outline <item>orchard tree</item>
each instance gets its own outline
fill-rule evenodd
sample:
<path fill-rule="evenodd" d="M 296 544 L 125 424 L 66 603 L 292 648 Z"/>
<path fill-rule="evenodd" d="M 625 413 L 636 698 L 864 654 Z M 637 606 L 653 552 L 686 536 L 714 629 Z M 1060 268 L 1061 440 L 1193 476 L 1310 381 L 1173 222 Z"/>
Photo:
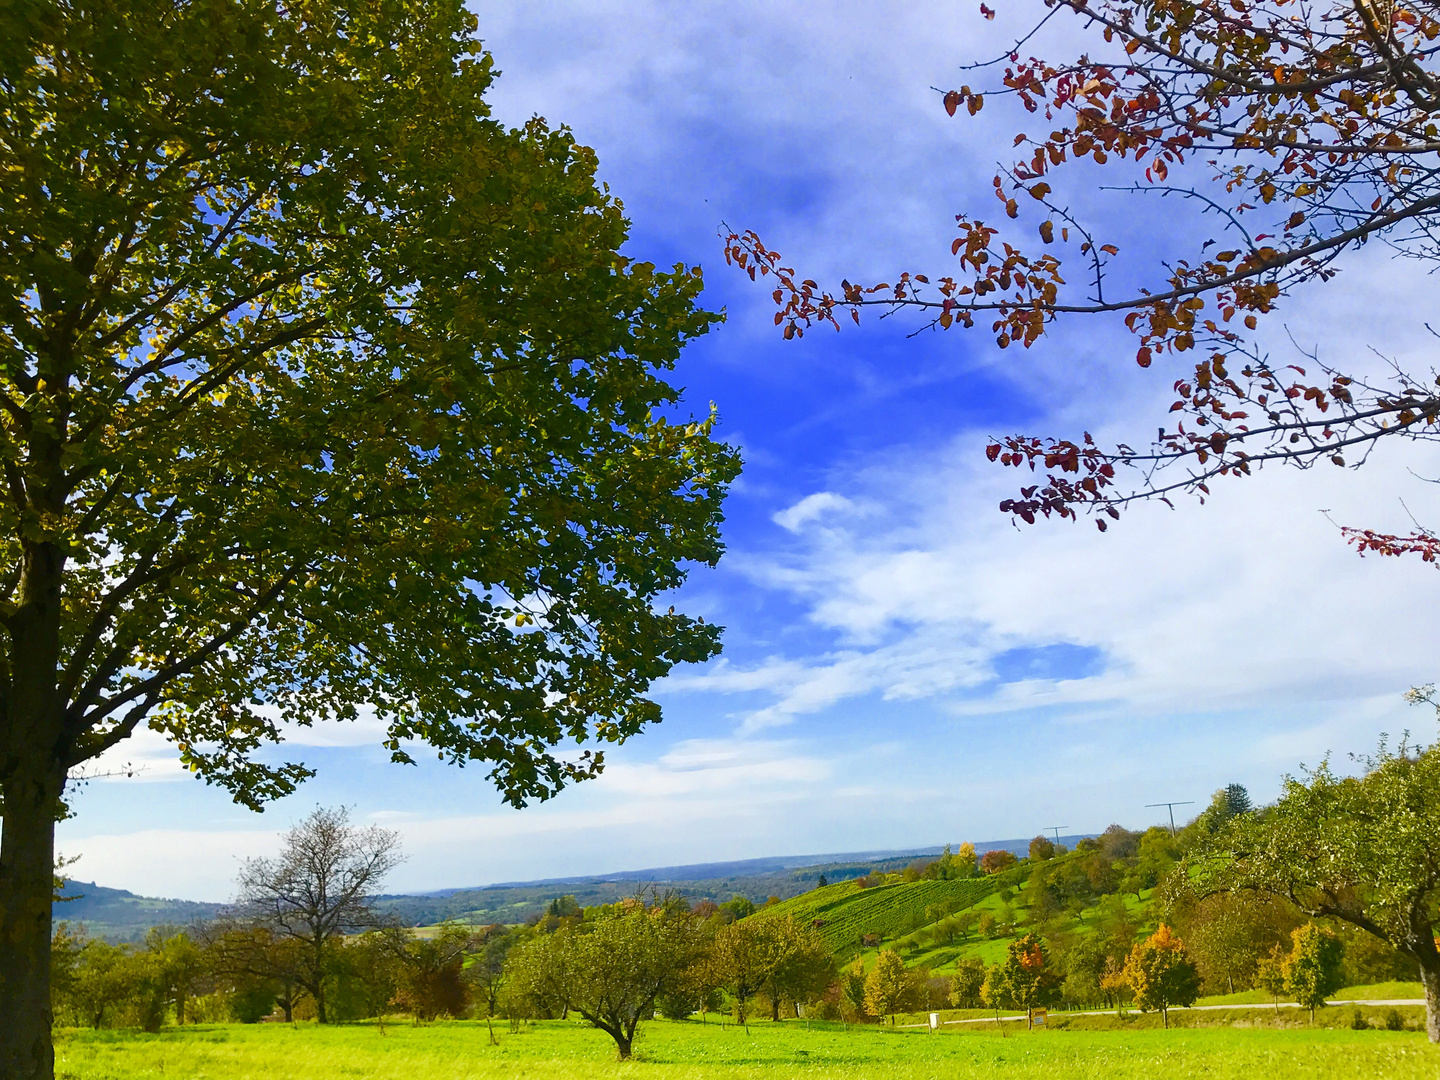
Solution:
<path fill-rule="evenodd" d="M 989 875 L 997 874 L 1017 865 L 1018 859 L 1009 851 L 1002 849 L 996 849 L 985 852 L 979 861 L 979 867 L 984 874 Z"/>
<path fill-rule="evenodd" d="M 1237 816 L 1196 855 L 1193 871 L 1195 887 L 1203 895 L 1223 892 L 1268 894 L 1286 899 L 1307 916 L 1345 922 L 1384 941 L 1418 964 L 1426 1001 L 1426 1029 L 1431 1042 L 1440 1042 L 1440 950 L 1437 946 L 1437 911 L 1440 901 L 1440 781 L 1440 745 L 1421 748 L 1404 743 L 1392 749 L 1383 742 L 1361 776 L 1338 777 L 1326 763 L 1300 778 L 1287 777 L 1280 799 L 1262 813 Z"/>
<path fill-rule="evenodd" d="M 310 771 L 255 753 L 295 726 L 378 716 L 393 760 L 407 763 L 422 744 L 450 762 L 482 762 L 506 800 L 518 806 L 599 772 L 603 756 L 573 744 L 619 742 L 660 718 L 647 687 L 677 664 L 715 655 L 719 630 L 656 601 L 683 581 L 686 564 L 719 558 L 720 500 L 739 458 L 713 438 L 714 415 L 685 420 L 665 371 L 718 317 L 697 309 L 698 270 L 663 271 L 620 254 L 628 229 L 620 204 L 595 180 L 595 155 L 538 118 L 515 130 L 491 119 L 484 97 L 495 72 L 461 0 L 295 0 L 79 0 L 6 5 L 0 15 L 0 470 L 0 1079 L 47 1080 L 53 1073 L 48 971 L 54 828 L 69 774 L 146 726 L 172 740 L 184 765 L 252 809 L 292 790 Z"/>
<path fill-rule="evenodd" d="M 647 909 L 637 903 L 595 920 L 585 933 L 570 926 L 546 937 L 538 952 L 539 963 L 551 973 L 541 979 L 563 988 L 563 1000 L 593 1026 L 614 1038 L 620 1060 L 629 1059 L 639 1022 L 653 1017 L 656 999 L 667 990 L 680 984 L 686 969 L 699 958 L 700 926 L 686 913 L 661 908 Z"/>
<path fill-rule="evenodd" d="M 960 844 L 953 858 L 952 871 L 955 878 L 968 878 L 976 876 L 978 869 L 978 857 L 973 843 L 968 841 Z"/>
<path fill-rule="evenodd" d="M 857 956 L 854 961 L 840 973 L 839 982 L 841 1002 L 846 1021 L 863 1019 L 867 1015 L 866 1006 L 866 974 L 863 957 Z"/>
<path fill-rule="evenodd" d="M 1257 987 L 1263 989 L 1271 996 L 1277 1015 L 1279 1014 L 1279 1000 L 1285 992 L 1285 965 L 1287 954 L 1283 947 L 1277 944 L 1257 963 L 1255 980 Z"/>
<path fill-rule="evenodd" d="M 781 1002 L 802 1003 L 820 997 L 833 980 L 837 971 L 832 951 L 818 929 L 787 914 L 784 918 L 755 920 L 775 937 L 774 962 L 761 988 L 770 999 L 772 1021 L 779 1021 Z"/>
<path fill-rule="evenodd" d="M 774 285 L 775 319 L 788 338 L 869 309 L 912 312 L 929 328 L 981 327 L 1002 347 L 1037 345 L 1059 318 L 1112 314 L 1135 335 L 1134 361 L 1144 369 L 1159 364 L 1173 383 L 1174 401 L 1151 446 L 1102 446 L 1091 437 L 1007 436 L 987 446 L 989 459 L 1037 475 L 999 508 L 1027 522 L 1090 512 L 1101 530 L 1131 501 L 1190 492 L 1204 498 L 1219 478 L 1247 476 L 1266 463 L 1359 465 L 1382 438 L 1433 440 L 1440 435 L 1440 385 L 1432 373 L 1396 371 L 1378 378 L 1332 368 L 1315 357 L 1272 360 L 1254 338 L 1259 323 L 1303 287 L 1331 282 L 1357 248 L 1378 240 L 1395 259 L 1440 260 L 1440 79 L 1432 43 L 1440 31 L 1440 5 L 1430 0 L 1378 4 L 1360 0 L 1034 0 L 1035 25 L 1070 18 L 1087 50 L 1057 61 L 1024 54 L 1037 25 L 997 59 L 965 68 L 970 83 L 937 92 L 936 106 L 964 119 L 999 97 L 1011 99 L 1035 119 L 1014 137 L 1015 156 L 988 187 L 998 223 L 973 204 L 958 215 L 950 265 L 873 284 L 846 282 L 828 289 L 792 269 L 752 231 L 727 235 L 727 260 Z M 1135 199 L 1164 198 L 1172 236 L 1195 238 L 1192 246 L 1160 251 L 1151 263 L 1122 253 L 1095 222 L 1074 213 L 1067 184 L 1118 187 Z M 1440 536 L 1421 528 L 1403 537 L 1346 528 L 1359 550 L 1440 559 Z"/>
<path fill-rule="evenodd" d="M 1164 1026 L 1168 1029 L 1168 1009 L 1175 1006 L 1189 1007 L 1199 995 L 1199 976 L 1195 966 L 1186 953 L 1183 943 L 1173 935 L 1167 925 L 1161 924 L 1155 933 L 1132 949 L 1126 961 L 1124 974 L 1137 1006 L 1143 1011 L 1159 1010 Z"/>
<path fill-rule="evenodd" d="M 386 935 L 398 962 L 398 984 L 395 1003 L 419 1021 L 430 1021 L 441 1015 L 462 1017 L 470 1001 L 470 984 L 465 977 L 467 954 L 474 943 L 468 928 L 452 924 L 444 926 L 434 937 L 419 938 L 397 928 Z"/>
<path fill-rule="evenodd" d="M 1051 839 L 1042 835 L 1038 835 L 1029 842 L 1028 852 L 1030 860 L 1037 861 L 1049 860 L 1056 855 L 1056 845 Z"/>
<path fill-rule="evenodd" d="M 986 999 L 997 1008 L 1006 1005 L 1027 1010 L 1027 1023 L 1033 1025 L 1033 1009 L 1055 1003 L 1064 974 L 1052 964 L 1048 948 L 1038 935 L 1031 933 L 1008 944 L 1005 959 L 992 968 L 986 979 L 989 990 L 985 995 Z"/>
<path fill-rule="evenodd" d="M 786 957 L 784 920 L 742 917 L 719 928 L 709 947 L 707 961 L 714 984 L 728 990 L 734 999 L 734 1022 L 743 1025 L 747 1023 L 750 1000 L 767 984 L 784 961 Z M 737 895 L 736 901 L 746 899 Z"/>
<path fill-rule="evenodd" d="M 1206 987 L 1213 992 L 1233 992 L 1254 983 L 1258 967 L 1269 950 L 1288 937 L 1297 920 L 1293 911 L 1286 902 L 1273 897 L 1222 893 L 1207 897 L 1178 911 L 1188 951 L 1196 963 Z"/>
<path fill-rule="evenodd" d="M 267 931 L 274 941 L 293 943 L 294 979 L 313 999 L 319 1024 L 328 1022 L 327 994 L 346 935 L 381 926 L 381 920 L 369 905 L 387 874 L 402 860 L 397 833 L 374 826 L 363 829 L 350 824 L 347 810 L 318 808 L 285 834 L 281 855 L 273 859 L 249 859 L 241 869 L 235 915 Z"/>
<path fill-rule="evenodd" d="M 889 949 L 878 952 L 875 965 L 865 978 L 865 1005 L 867 1013 L 879 1017 L 888 1017 L 893 1027 L 895 1014 L 905 1009 L 910 1004 L 912 984 L 910 977 L 898 952 Z"/>
<path fill-rule="evenodd" d="M 279 935 L 274 929 L 251 921 L 224 916 L 200 927 L 199 936 L 212 975 L 246 998 L 247 1012 L 253 1008 L 257 1020 L 279 1006 L 286 1022 L 293 1022 L 295 1008 L 304 994 L 301 980 L 306 961 L 304 942 L 297 938 Z"/>
<path fill-rule="evenodd" d="M 1327 997 L 1344 985 L 1343 968 L 1344 944 L 1331 930 L 1310 923 L 1296 929 L 1292 935 L 1292 947 L 1282 966 L 1285 990 L 1299 1006 L 1309 1009 L 1313 1024 L 1316 1008 L 1325 1005 Z"/>
<path fill-rule="evenodd" d="M 955 972 L 950 981 L 950 1003 L 957 1008 L 967 1009 L 980 1007 L 981 1002 L 981 990 L 984 983 L 985 971 L 983 962 L 977 957 L 969 957 L 957 962 Z"/>

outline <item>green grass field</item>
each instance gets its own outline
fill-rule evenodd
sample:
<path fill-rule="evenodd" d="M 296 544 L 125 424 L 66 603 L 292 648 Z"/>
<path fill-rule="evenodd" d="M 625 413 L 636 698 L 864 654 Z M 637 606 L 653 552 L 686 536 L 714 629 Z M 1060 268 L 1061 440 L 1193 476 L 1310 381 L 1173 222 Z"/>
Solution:
<path fill-rule="evenodd" d="M 756 1023 L 747 1031 L 728 1026 L 656 1022 L 643 1026 L 635 1061 L 619 1063 L 609 1037 L 575 1023 L 545 1022 L 516 1035 L 500 1029 L 498 1046 L 489 1046 L 484 1023 L 357 1025 L 332 1027 L 269 1025 L 171 1028 L 152 1036 L 129 1031 L 68 1031 L 57 1043 L 57 1075 L 70 1080 L 153 1080 L 164 1077 L 192 1080 L 355 1080 L 553 1080 L 621 1078 L 625 1080 L 750 1080 L 754 1078 L 948 1078 L 993 1077 L 1078 1080 L 1219 1080 L 1225 1078 L 1387 1080 L 1432 1079 L 1440 1070 L 1440 1051 L 1417 1033 L 1328 1029 L 1234 1029 L 1010 1032 L 952 1029 L 938 1034 L 820 1025 Z"/>

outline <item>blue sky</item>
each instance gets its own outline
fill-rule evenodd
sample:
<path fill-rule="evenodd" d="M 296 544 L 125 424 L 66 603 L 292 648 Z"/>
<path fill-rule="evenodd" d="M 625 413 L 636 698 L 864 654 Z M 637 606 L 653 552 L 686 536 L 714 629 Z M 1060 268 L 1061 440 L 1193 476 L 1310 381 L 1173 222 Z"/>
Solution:
<path fill-rule="evenodd" d="M 961 83 L 960 63 L 996 53 L 1038 4 L 1015 3 L 989 24 L 974 5 L 482 2 L 474 7 L 502 74 L 491 97 L 497 117 L 514 124 L 540 113 L 598 150 L 602 176 L 628 208 L 635 257 L 705 266 L 707 305 L 727 310 L 727 323 L 688 351 L 676 376 L 696 413 L 713 400 L 748 464 L 727 505 L 727 557 L 716 571 L 697 571 L 677 602 L 727 626 L 725 656 L 658 686 L 666 722 L 610 756 L 606 776 L 521 813 L 503 807 L 477 770 L 389 766 L 366 725 L 308 733 L 287 751 L 321 770 L 298 794 L 255 816 L 179 772 L 168 749 L 146 737 L 118 756 L 144 766 L 134 779 L 90 782 L 60 836 L 76 877 L 152 894 L 226 899 L 239 858 L 273 850 L 276 833 L 317 803 L 348 803 L 358 818 L 399 828 L 410 856 L 390 886 L 414 890 L 706 860 L 917 845 L 1153 823 L 1159 799 L 1197 799 L 1234 780 L 1265 800 L 1299 764 L 1370 749 L 1379 731 L 1430 733 L 1431 718 L 1402 705 L 1403 690 L 1436 677 L 1436 572 L 1417 563 L 1356 558 L 1331 521 L 1399 529 L 1434 505 L 1435 451 L 1385 447 L 1364 471 L 1273 472 L 1219 488 L 1210 504 L 1141 507 L 1103 537 L 1086 523 L 1017 529 L 994 509 L 1016 480 L 983 459 L 986 437 L 1017 431 L 1143 440 L 1163 417 L 1172 370 L 1139 371 L 1119 323 L 1071 323 L 1031 353 L 1001 352 L 984 333 L 918 334 L 902 318 L 781 342 L 766 291 L 723 265 L 720 223 L 755 229 L 811 277 L 891 280 L 898 270 L 945 271 L 956 211 L 993 212 L 988 182 L 1017 122 L 1000 106 L 971 121 L 946 117 L 937 92 Z M 1336 284 L 1292 299 L 1267 331 L 1276 352 L 1314 343 L 1331 362 L 1365 368 L 1378 362 L 1367 346 L 1423 366 L 1430 341 L 1418 316 L 1428 282 L 1374 249 L 1350 260 Z M 1077 171 L 1066 195 L 1142 268 L 1194 235 L 1196 226 L 1155 201 L 1098 191 Z M 1073 48 L 1060 24 L 1048 45 Z"/>

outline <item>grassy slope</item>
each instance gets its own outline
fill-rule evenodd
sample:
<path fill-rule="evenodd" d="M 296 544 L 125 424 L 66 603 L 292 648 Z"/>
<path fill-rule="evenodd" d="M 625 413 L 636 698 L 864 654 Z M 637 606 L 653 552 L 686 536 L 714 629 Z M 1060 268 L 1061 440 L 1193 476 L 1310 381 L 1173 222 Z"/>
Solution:
<path fill-rule="evenodd" d="M 549 1021 L 518 1036 L 501 1031 L 499 1047 L 489 1047 L 484 1023 L 330 1027 L 266 1025 L 171 1029 L 154 1036 L 112 1031 L 68 1033 L 57 1048 L 57 1075 L 68 1080 L 138 1080 L 173 1075 L 202 1080 L 269 1080 L 276 1078 L 398 1080 L 512 1080 L 624 1079 L 719 1080 L 867 1078 L 879 1075 L 958 1078 L 1006 1076 L 1007 1080 L 1191 1080 L 1263 1076 L 1268 1080 L 1345 1076 L 1349 1080 L 1430 1080 L 1440 1071 L 1440 1051 L 1417 1034 L 1374 1031 L 1234 1029 L 1012 1032 L 1006 1038 L 986 1030 L 948 1030 L 940 1035 L 830 1026 L 753 1024 L 748 1031 L 708 1025 L 655 1022 L 643 1027 L 636 1063 L 618 1064 L 609 1037 L 576 1024 Z"/>
<path fill-rule="evenodd" d="M 909 885 L 884 886 L 867 892 L 887 893 L 894 898 L 887 908 L 878 903 L 878 897 L 862 901 L 875 906 L 864 911 L 871 919 L 864 933 L 883 933 L 883 948 L 898 948 L 909 966 L 924 966 L 936 974 L 950 974 L 960 960 L 976 956 L 987 965 L 1003 960 L 1008 944 L 1029 930 L 1025 908 L 1015 896 L 1007 905 L 1019 924 L 1014 935 L 985 939 L 974 936 L 946 945 L 931 946 L 925 943 L 925 928 L 903 934 L 896 931 L 906 925 L 901 916 L 915 909 L 921 912 L 935 899 L 921 899 L 920 886 L 961 883 L 920 882 Z M 841 910 L 846 903 L 861 904 L 861 891 L 848 882 L 812 892 L 766 911 L 783 913 L 791 912 L 800 918 L 829 918 L 824 909 Z M 1006 887 L 1019 890 L 1033 868 L 1024 864 L 993 878 L 970 879 L 990 884 L 966 910 L 998 915 L 1007 904 L 999 892 Z M 1083 934 L 1093 931 L 1096 917 L 1093 907 L 1077 917 L 1063 916 L 1055 920 L 1049 929 Z M 878 949 L 863 950 L 857 949 L 858 934 L 852 934 L 843 942 L 827 936 L 843 960 L 860 953 L 869 967 Z M 1121 898 L 1137 924 L 1145 923 L 1144 901 L 1129 893 Z M 911 890 L 912 903 L 904 904 L 899 899 L 906 894 L 889 890 Z M 835 923 L 822 927 L 822 932 L 831 935 Z"/>
<path fill-rule="evenodd" d="M 842 959 L 848 958 L 860 950 L 861 935 L 880 934 L 887 942 L 898 938 L 913 921 L 923 918 L 926 907 L 945 901 L 959 901 L 958 910 L 973 907 L 978 909 L 993 899 L 998 907 L 997 889 L 1022 883 L 1026 875 L 1018 868 L 1000 875 L 948 881 L 928 880 L 877 886 L 862 890 L 853 882 L 842 882 L 820 888 L 764 910 L 763 917 L 791 915 L 802 922 L 825 921 L 819 932 Z"/>

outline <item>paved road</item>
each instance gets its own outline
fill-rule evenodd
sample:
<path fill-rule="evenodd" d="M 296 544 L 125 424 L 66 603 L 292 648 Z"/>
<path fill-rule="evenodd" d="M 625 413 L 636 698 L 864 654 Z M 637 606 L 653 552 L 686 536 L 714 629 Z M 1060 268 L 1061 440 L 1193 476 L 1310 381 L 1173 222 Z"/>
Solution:
<path fill-rule="evenodd" d="M 1371 1000 L 1347 1000 L 1326 1002 L 1330 1006 L 1338 1006 L 1362 1004 L 1372 1006 L 1425 1005 L 1424 999 L 1375 999 Z M 1180 1012 L 1187 1011 L 1252 1009 L 1273 1009 L 1277 1006 L 1272 1003 L 1246 1003 L 1197 1006 L 1192 1006 L 1187 1009 L 1175 1006 L 1172 1011 Z M 941 1021 L 944 1025 L 986 1023 L 996 1023 L 996 1017 L 987 1017 Z M 1074 1012 L 1056 1012 L 1056 1016 L 1085 1016 L 1108 1015 L 1115 1010 L 1101 1010 Z M 1000 1016 L 999 1021 L 1023 1021 L 1027 1019 L 1025 1014 Z M 1297 1008 L 1301 1007 L 1292 1002 L 1280 1002 L 1278 1008 Z M 907 1028 L 925 1028 L 928 1024 L 916 1024 L 898 1025 Z"/>

